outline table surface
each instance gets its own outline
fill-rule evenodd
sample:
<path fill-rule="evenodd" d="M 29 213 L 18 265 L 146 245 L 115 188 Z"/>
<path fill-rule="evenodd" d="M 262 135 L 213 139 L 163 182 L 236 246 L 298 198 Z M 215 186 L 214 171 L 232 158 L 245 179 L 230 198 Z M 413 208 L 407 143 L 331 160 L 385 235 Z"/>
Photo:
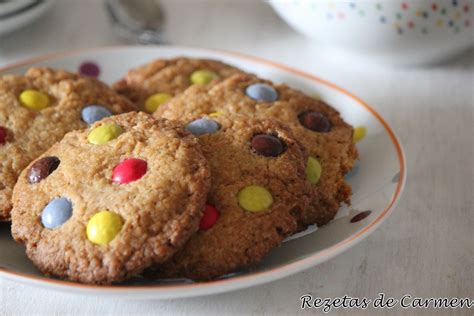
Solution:
<path fill-rule="evenodd" d="M 348 89 L 372 105 L 384 116 L 397 132 L 406 151 L 408 166 L 407 185 L 401 201 L 393 215 L 374 233 L 359 245 L 329 261 L 299 274 L 269 284 L 215 296 L 180 300 L 154 301 L 137 301 L 108 298 L 83 297 L 40 289 L 0 280 L 0 315 L 21 314 L 149 314 L 295 314 L 299 313 L 299 297 L 307 292 L 320 297 L 352 296 L 374 298 L 381 292 L 393 297 L 400 297 L 405 293 L 422 297 L 465 297 L 474 295 L 474 234 L 473 197 L 474 167 L 473 162 L 474 52 L 470 51 L 453 61 L 430 68 L 404 69 L 355 64 L 322 56 L 318 47 L 289 28 L 266 4 L 255 1 L 211 1 L 185 2 L 181 1 L 165 1 L 168 22 L 165 34 L 172 44 L 233 50 L 256 55 L 309 71 Z M 101 1 L 58 1 L 49 13 L 32 25 L 1 39 L 0 46 L 0 67 L 21 59 L 59 50 L 122 44 L 114 35 L 109 25 Z M 352 310 L 337 310 L 341 314 L 366 314 L 370 311 Z M 412 310 L 406 312 L 431 314 L 432 311 Z M 377 312 L 390 313 L 389 309 Z M 454 310 L 460 314 L 467 311 Z"/>

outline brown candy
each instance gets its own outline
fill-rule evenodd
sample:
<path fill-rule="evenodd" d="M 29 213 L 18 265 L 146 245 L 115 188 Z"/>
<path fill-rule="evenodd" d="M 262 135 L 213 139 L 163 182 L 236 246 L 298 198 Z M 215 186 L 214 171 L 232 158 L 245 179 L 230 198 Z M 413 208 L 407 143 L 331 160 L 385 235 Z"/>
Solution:
<path fill-rule="evenodd" d="M 367 210 L 362 212 L 361 212 L 357 214 L 353 217 L 351 218 L 350 222 L 353 223 L 360 221 L 367 217 L 371 214 L 371 210 Z"/>
<path fill-rule="evenodd" d="M 2 145 L 6 143 L 7 134 L 7 130 L 4 127 L 0 126 L 0 145 Z"/>
<path fill-rule="evenodd" d="M 299 115 L 298 117 L 301 124 L 305 127 L 313 131 L 318 132 L 324 133 L 325 132 L 329 132 L 331 128 L 332 127 L 330 122 L 327 117 L 323 114 L 319 112 L 315 112 L 314 111 L 310 112 L 305 112 Z"/>
<path fill-rule="evenodd" d="M 253 137 L 251 142 L 251 146 L 254 151 L 258 154 L 269 157 L 276 157 L 280 155 L 284 150 L 284 145 L 279 138 L 272 135 L 260 134 Z"/>
<path fill-rule="evenodd" d="M 58 168 L 60 161 L 57 157 L 43 157 L 35 162 L 28 171 L 27 176 L 29 184 L 37 183 L 49 176 L 52 172 Z"/>

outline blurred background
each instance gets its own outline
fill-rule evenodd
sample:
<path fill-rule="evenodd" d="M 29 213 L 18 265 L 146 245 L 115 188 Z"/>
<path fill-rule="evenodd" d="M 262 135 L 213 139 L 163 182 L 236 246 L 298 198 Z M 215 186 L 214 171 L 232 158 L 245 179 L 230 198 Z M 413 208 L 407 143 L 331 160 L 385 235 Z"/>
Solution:
<path fill-rule="evenodd" d="M 294 304 L 302 293 L 320 293 L 326 297 L 334 297 L 343 293 L 370 297 L 382 289 L 392 296 L 402 295 L 408 292 L 420 296 L 453 296 L 463 297 L 472 292 L 472 283 L 466 282 L 466 276 L 472 275 L 472 243 L 466 247 L 459 241 L 472 239 L 461 234 L 472 226 L 473 174 L 474 50 L 474 0 L 356 0 L 352 1 L 300 0 L 263 1 L 255 0 L 80 0 L 33 1 L 29 0 L 0 1 L 0 67 L 28 58 L 59 51 L 84 49 L 101 46 L 154 43 L 237 51 L 282 63 L 317 75 L 349 90 L 371 105 L 384 116 L 398 134 L 407 154 L 408 170 L 407 186 L 397 210 L 380 229 L 355 248 L 311 270 L 271 284 L 211 298 L 198 298 L 181 301 L 153 302 L 130 302 L 120 305 L 115 301 L 90 300 L 100 311 L 124 313 L 135 311 L 162 313 L 178 312 L 185 313 L 205 312 L 218 307 L 237 314 L 246 313 L 262 314 L 265 310 L 277 314 L 294 312 Z M 39 307 L 34 302 L 43 301 L 39 314 L 52 311 L 61 302 L 62 311 L 82 310 L 84 302 L 74 297 L 57 299 L 48 292 L 35 290 L 36 300 L 31 300 L 30 288 L 5 281 L 5 301 L 31 305 L 31 311 Z"/>
<path fill-rule="evenodd" d="M 361 1 L 333 0 L 118 0 L 15 0 L 0 2 L 0 64 L 0 66 L 46 53 L 111 45 L 144 44 L 165 44 L 228 50 L 254 55 L 305 70 L 347 88 L 374 105 L 392 111 L 429 101 L 435 106 L 460 98 L 471 102 L 474 67 L 474 0 L 393 0 L 387 1 L 365 0 Z M 399 104 L 395 109 L 393 103 Z"/>
<path fill-rule="evenodd" d="M 460 58 L 473 56 L 474 34 L 474 2 L 470 0 L 402 0 L 380 1 L 373 0 L 355 1 L 309 0 L 131 0 L 15 0 L 0 2 L 0 64 L 6 60 L 10 61 L 54 51 L 109 45 L 136 44 L 168 44 L 234 50 L 263 56 L 273 59 L 286 59 L 290 53 L 291 58 L 307 66 L 309 61 L 321 60 L 350 67 L 372 64 L 396 67 L 427 66 L 456 61 Z"/>

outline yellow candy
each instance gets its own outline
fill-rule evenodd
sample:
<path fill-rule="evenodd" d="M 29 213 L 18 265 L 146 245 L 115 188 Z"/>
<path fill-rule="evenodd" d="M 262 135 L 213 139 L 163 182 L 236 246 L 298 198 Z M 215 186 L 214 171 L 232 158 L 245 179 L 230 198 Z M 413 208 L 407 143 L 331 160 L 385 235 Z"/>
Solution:
<path fill-rule="evenodd" d="M 122 133 L 122 129 L 119 125 L 112 123 L 107 123 L 102 125 L 91 130 L 88 136 L 88 141 L 93 144 L 97 145 L 102 144 L 104 144 L 116 138 Z"/>
<path fill-rule="evenodd" d="M 25 107 L 32 110 L 38 111 L 48 107 L 49 103 L 49 96 L 39 91 L 35 90 L 27 89 L 29 90 L 25 90 L 20 94 L 19 99 L 21 104 Z"/>
<path fill-rule="evenodd" d="M 87 238 L 92 242 L 99 245 L 105 245 L 112 241 L 120 231 L 123 225 L 123 221 L 121 217 L 117 214 L 106 210 L 103 210 L 91 217 L 87 225 L 86 230 Z"/>
<path fill-rule="evenodd" d="M 211 71 L 205 70 L 197 70 L 191 74 L 190 79 L 191 83 L 205 85 L 209 83 L 213 80 L 218 78 L 217 74 Z"/>
<path fill-rule="evenodd" d="M 306 177 L 308 181 L 312 184 L 316 184 L 318 183 L 322 173 L 322 167 L 319 161 L 313 157 L 309 157 L 307 162 L 306 171 Z"/>
<path fill-rule="evenodd" d="M 219 117 L 223 115 L 223 113 L 219 111 L 215 111 L 217 112 L 213 112 L 207 115 L 210 116 L 208 117 L 215 118 Z"/>
<path fill-rule="evenodd" d="M 321 100 L 322 98 L 320 94 L 314 93 L 310 96 L 314 99 L 317 100 Z"/>
<path fill-rule="evenodd" d="M 355 143 L 356 143 L 363 139 L 365 137 L 366 133 L 366 127 L 362 126 L 361 126 L 354 128 L 353 141 Z"/>
<path fill-rule="evenodd" d="M 147 98 L 144 105 L 145 109 L 148 113 L 152 113 L 156 111 L 157 108 L 161 105 L 165 103 L 173 97 L 170 94 L 166 93 L 156 93 Z"/>
<path fill-rule="evenodd" d="M 238 201 L 240 206 L 245 210 L 251 212 L 259 212 L 264 210 L 268 208 L 273 202 L 273 198 L 270 192 L 266 189 L 260 186 L 252 185 L 253 186 L 248 186 L 241 190 L 238 194 Z"/>

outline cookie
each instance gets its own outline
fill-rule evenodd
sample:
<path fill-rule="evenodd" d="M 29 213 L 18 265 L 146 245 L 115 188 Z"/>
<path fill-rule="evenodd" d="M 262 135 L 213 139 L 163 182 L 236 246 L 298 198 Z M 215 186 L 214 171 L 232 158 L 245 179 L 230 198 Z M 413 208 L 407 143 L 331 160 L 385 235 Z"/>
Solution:
<path fill-rule="evenodd" d="M 0 195 L 0 220 L 10 220 L 11 196 L 13 187 L 21 170 L 34 159 L 63 137 L 67 132 L 77 129 L 85 128 L 91 123 L 106 116 L 130 111 L 134 109 L 134 105 L 102 83 L 94 79 L 63 71 L 44 68 L 32 68 L 24 76 L 16 75 L 10 75 L 0 76 Z"/>
<path fill-rule="evenodd" d="M 105 284 L 122 281 L 155 263 L 164 262 L 178 250 L 198 228 L 210 183 L 209 167 L 198 145 L 197 139 L 175 123 L 165 120 L 156 120 L 147 114 L 133 112 L 111 117 L 95 123 L 86 130 L 71 132 L 32 163 L 21 174 L 13 191 L 12 236 L 19 242 L 25 244 L 27 255 L 43 273 L 57 277 L 85 283 Z"/>
<path fill-rule="evenodd" d="M 113 87 L 117 92 L 125 96 L 137 105 L 137 109 L 152 113 L 161 105 L 165 103 L 172 97 L 182 92 L 191 85 L 206 85 L 236 73 L 241 73 L 239 69 L 216 60 L 186 58 L 182 57 L 171 59 L 159 59 L 134 69 L 130 70 L 126 76 L 114 84 Z"/>
<path fill-rule="evenodd" d="M 287 128 L 274 121 L 235 116 L 229 117 L 196 116 L 183 118 L 187 130 L 198 136 L 204 154 L 210 164 L 212 179 L 211 188 L 204 213 L 200 223 L 200 229 L 172 259 L 156 268 L 153 275 L 160 278 L 182 277 L 200 280 L 211 279 L 258 262 L 288 236 L 294 233 L 297 229 L 298 218 L 309 203 L 310 185 L 305 179 L 305 167 L 306 155 L 300 143 L 295 140 Z"/>
<path fill-rule="evenodd" d="M 335 109 L 323 102 L 310 97 L 299 91 L 282 84 L 278 85 L 251 75 L 236 74 L 210 87 L 200 86 L 193 86 L 156 111 L 154 116 L 172 119 L 178 119 L 185 113 L 196 115 L 208 114 L 213 115 L 227 115 L 224 113 L 236 113 L 263 118 L 273 118 L 289 126 L 295 136 L 304 146 L 309 153 L 306 170 L 308 180 L 312 185 L 312 201 L 310 206 L 303 214 L 300 224 L 301 229 L 315 223 L 319 226 L 326 224 L 334 217 L 342 202 L 350 203 L 351 187 L 344 181 L 344 176 L 352 167 L 354 161 L 357 157 L 357 150 L 352 140 L 353 128 L 342 119 L 340 115 Z"/>

